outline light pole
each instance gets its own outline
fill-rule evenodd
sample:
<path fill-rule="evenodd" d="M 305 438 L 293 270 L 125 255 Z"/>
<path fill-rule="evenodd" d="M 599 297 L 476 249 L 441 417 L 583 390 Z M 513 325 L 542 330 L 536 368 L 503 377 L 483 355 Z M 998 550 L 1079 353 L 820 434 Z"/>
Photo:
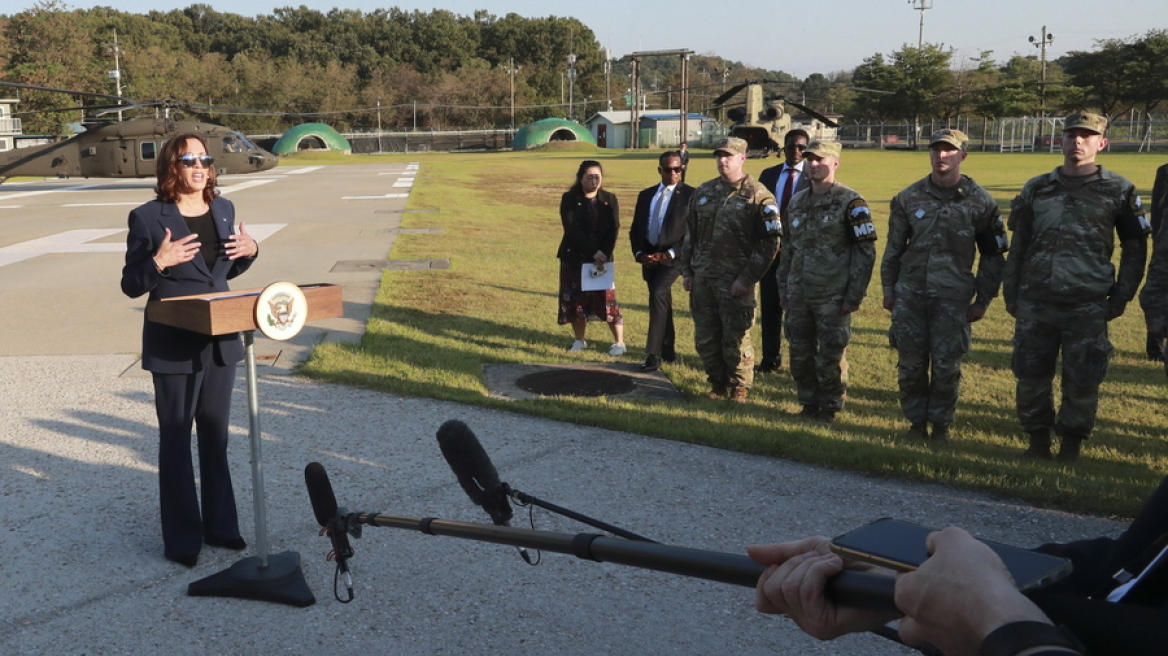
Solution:
<path fill-rule="evenodd" d="M 568 120 L 574 120 L 574 108 L 573 104 L 574 100 L 574 82 L 576 75 L 575 63 L 577 59 L 576 55 L 569 53 L 566 58 L 568 67 L 567 70 L 567 75 L 569 83 L 568 116 Z"/>
<path fill-rule="evenodd" d="M 925 11 L 932 8 L 933 4 L 933 0 L 909 0 L 915 10 L 920 10 L 920 21 L 918 41 L 918 50 L 923 49 L 923 32 L 925 15 Z"/>
<path fill-rule="evenodd" d="M 606 111 L 612 111 L 612 103 L 610 83 L 610 78 L 612 66 L 612 59 L 611 50 L 606 48 L 604 52 L 605 60 L 604 65 L 604 69 L 606 84 Z"/>
<path fill-rule="evenodd" d="M 1054 39 L 1054 35 L 1048 33 L 1045 24 L 1042 28 L 1041 37 L 1036 39 L 1033 35 L 1029 37 L 1029 42 L 1040 49 L 1040 59 L 1041 63 L 1040 76 L 1040 111 L 1045 117 L 1046 111 L 1046 81 L 1047 59 L 1047 46 L 1052 43 Z"/>

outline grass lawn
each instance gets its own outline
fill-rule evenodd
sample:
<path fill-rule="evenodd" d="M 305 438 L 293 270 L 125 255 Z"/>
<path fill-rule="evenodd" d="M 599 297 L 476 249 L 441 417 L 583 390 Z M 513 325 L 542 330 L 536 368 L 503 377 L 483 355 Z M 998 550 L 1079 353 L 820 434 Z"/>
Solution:
<path fill-rule="evenodd" d="M 1015 419 L 1010 353 L 1013 324 L 999 298 L 974 330 L 952 444 L 936 447 L 900 438 L 907 427 L 897 402 L 895 352 L 888 347 L 889 314 L 882 309 L 877 262 L 869 294 L 853 321 L 848 404 L 833 427 L 796 420 L 795 386 L 787 374 L 760 376 L 744 406 L 704 399 L 707 384 L 695 351 L 687 296 L 678 283 L 674 293 L 679 361 L 664 370 L 687 399 L 686 403 L 590 398 L 503 401 L 489 398 L 482 376 L 483 364 L 605 361 L 611 337 L 603 324 L 588 327 L 589 351 L 569 354 L 570 327 L 556 325 L 558 262 L 554 256 L 561 234 L 557 205 L 582 159 L 601 159 L 605 168 L 604 187 L 619 195 L 623 233 L 628 232 L 637 191 L 656 182 L 656 152 L 610 152 L 579 146 L 524 153 L 426 154 L 344 157 L 349 162 L 418 161 L 421 165 L 409 207 L 441 211 L 403 215 L 403 227 L 439 227 L 444 234 L 400 234 L 390 256 L 396 259 L 450 258 L 451 269 L 421 272 L 387 271 L 362 344 L 319 346 L 301 372 L 321 380 L 413 396 L 432 397 L 612 429 L 795 460 L 881 476 L 983 491 L 1047 506 L 1118 517 L 1131 516 L 1168 470 L 1164 367 L 1144 360 L 1144 320 L 1136 302 L 1110 328 L 1115 351 L 1102 393 L 1096 431 L 1076 466 L 1019 460 L 1025 437 Z M 838 180 L 862 193 L 872 206 L 881 239 L 884 235 L 890 197 L 929 171 L 926 152 L 844 151 Z M 988 189 L 1004 210 L 1028 178 L 1056 167 L 1059 155 L 972 153 L 963 170 Z M 617 286 L 629 351 L 622 361 L 641 362 L 648 318 L 645 286 L 623 235 L 617 245 Z M 1155 168 L 1164 161 L 1164 155 L 1104 154 L 1100 162 L 1134 181 L 1147 200 Z M 712 159 L 700 150 L 692 156 L 688 182 L 695 185 L 716 175 Z M 285 163 L 337 162 L 339 155 L 296 155 Z M 749 160 L 746 171 L 754 175 L 776 160 Z"/>

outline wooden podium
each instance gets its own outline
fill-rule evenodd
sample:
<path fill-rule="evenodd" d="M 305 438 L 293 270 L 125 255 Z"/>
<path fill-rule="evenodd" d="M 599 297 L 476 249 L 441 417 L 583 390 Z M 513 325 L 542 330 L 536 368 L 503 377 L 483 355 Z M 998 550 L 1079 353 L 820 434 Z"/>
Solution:
<path fill-rule="evenodd" d="M 244 340 L 249 416 L 249 436 L 253 493 L 256 556 L 243 558 L 226 570 L 192 583 L 188 587 L 188 595 L 230 597 L 269 601 L 302 607 L 316 602 L 302 575 L 299 553 L 289 551 L 269 556 L 264 487 L 258 389 L 253 331 L 266 329 L 258 323 L 260 297 L 269 289 L 280 285 L 297 288 L 303 294 L 306 308 L 295 308 L 297 322 L 295 332 L 274 338 L 283 339 L 291 338 L 304 322 L 343 316 L 342 286 L 328 284 L 291 285 L 287 283 L 276 283 L 270 287 L 172 298 L 149 302 L 146 307 L 147 320 L 208 335 L 219 335 L 241 332 Z"/>

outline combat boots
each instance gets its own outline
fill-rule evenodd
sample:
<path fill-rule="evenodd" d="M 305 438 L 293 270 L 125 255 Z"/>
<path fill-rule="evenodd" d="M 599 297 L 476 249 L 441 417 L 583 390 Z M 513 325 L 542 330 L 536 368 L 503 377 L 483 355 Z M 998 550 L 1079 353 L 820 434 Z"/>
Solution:
<path fill-rule="evenodd" d="M 1080 454 L 1082 441 L 1086 439 L 1084 435 L 1077 433 L 1067 432 L 1063 434 L 1060 444 L 1060 449 L 1057 457 L 1058 461 L 1068 463 L 1078 461 Z"/>
<path fill-rule="evenodd" d="M 1023 458 L 1051 460 L 1053 458 L 1051 450 L 1051 435 L 1049 429 L 1038 429 L 1029 432 L 1029 447 L 1023 454 Z"/>
<path fill-rule="evenodd" d="M 905 439 L 917 441 L 923 441 L 929 438 L 927 430 L 927 422 L 922 421 L 920 422 L 913 422 L 909 430 L 904 435 Z"/>
<path fill-rule="evenodd" d="M 931 440 L 936 443 L 948 443 L 950 440 L 950 426 L 943 424 L 934 422 L 931 436 Z"/>
<path fill-rule="evenodd" d="M 748 395 L 748 388 L 741 386 L 732 386 L 729 391 L 729 399 L 731 402 L 742 403 L 746 402 Z"/>
<path fill-rule="evenodd" d="M 727 392 L 727 383 L 711 383 L 711 388 L 707 395 L 707 397 L 713 400 L 719 399 L 725 396 Z"/>

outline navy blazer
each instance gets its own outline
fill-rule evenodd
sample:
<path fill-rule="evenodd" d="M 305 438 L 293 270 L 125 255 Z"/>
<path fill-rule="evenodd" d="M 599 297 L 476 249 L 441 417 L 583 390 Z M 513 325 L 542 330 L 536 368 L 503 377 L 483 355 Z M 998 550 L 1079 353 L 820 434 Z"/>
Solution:
<path fill-rule="evenodd" d="M 560 213 L 564 234 L 557 252 L 557 257 L 567 263 L 580 264 L 592 262 L 596 251 L 603 252 L 610 262 L 613 258 L 613 252 L 619 229 L 619 208 L 616 195 L 601 188 L 597 194 L 597 223 L 594 230 L 589 230 L 585 205 L 588 201 L 579 191 L 570 190 L 562 195 L 560 207 Z"/>
<path fill-rule="evenodd" d="M 220 244 L 216 260 L 209 269 L 200 253 L 188 262 L 171 267 L 162 273 L 158 272 L 153 259 L 169 227 L 172 241 L 192 234 L 175 203 L 151 201 L 131 211 L 128 222 L 127 251 L 121 279 L 121 290 L 133 299 L 149 292 L 149 301 L 181 296 L 229 291 L 227 281 L 248 270 L 255 257 L 228 260 L 224 246 L 234 231 L 234 205 L 222 197 L 212 200 L 211 211 Z M 203 350 L 214 347 L 215 361 L 221 365 L 232 364 L 240 361 L 245 354 L 238 333 L 216 336 L 209 336 L 145 320 L 143 330 L 142 365 L 144 369 L 161 374 L 192 374 Z"/>
<path fill-rule="evenodd" d="M 686 210 L 694 188 L 684 183 L 679 183 L 675 187 L 663 218 L 657 245 L 648 243 L 648 231 L 652 201 L 661 184 L 644 189 L 639 193 L 629 234 L 631 247 L 634 257 L 639 253 L 657 253 L 680 248 L 686 232 Z"/>

